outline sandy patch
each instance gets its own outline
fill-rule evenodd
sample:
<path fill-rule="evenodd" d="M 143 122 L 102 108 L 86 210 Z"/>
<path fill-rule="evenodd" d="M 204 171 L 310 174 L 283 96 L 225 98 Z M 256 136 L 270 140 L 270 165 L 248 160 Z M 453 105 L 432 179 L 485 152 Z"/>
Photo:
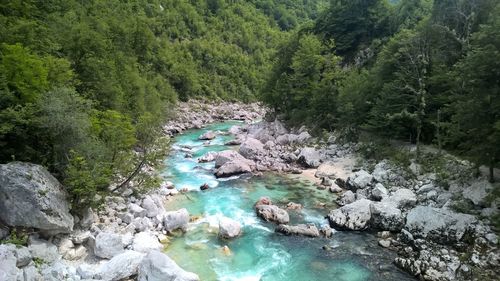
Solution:
<path fill-rule="evenodd" d="M 339 178 L 346 179 L 352 174 L 352 170 L 355 165 L 355 157 L 346 157 L 344 158 L 337 158 L 333 160 L 323 163 L 321 169 L 326 170 L 330 173 L 335 175 L 335 178 Z M 318 169 L 305 169 L 300 176 L 315 183 L 320 183 L 321 179 L 314 177 Z"/>

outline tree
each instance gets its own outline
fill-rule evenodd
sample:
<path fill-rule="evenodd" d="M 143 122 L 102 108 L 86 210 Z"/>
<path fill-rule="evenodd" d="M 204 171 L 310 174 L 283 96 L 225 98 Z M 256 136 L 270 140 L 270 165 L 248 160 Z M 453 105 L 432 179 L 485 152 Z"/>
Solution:
<path fill-rule="evenodd" d="M 350 62 L 353 58 L 357 51 L 364 47 L 368 47 L 374 38 L 380 38 L 386 35 L 388 31 L 388 24 L 389 6 L 385 0 L 330 0 L 330 6 L 319 18 L 316 23 L 315 29 L 317 33 L 321 34 L 326 38 L 335 40 L 336 43 L 335 54 L 345 57 Z"/>
<path fill-rule="evenodd" d="M 490 182 L 494 182 L 494 168 L 500 160 L 500 5 L 497 5 L 488 24 L 481 27 L 479 31 L 472 36 L 471 47 L 467 54 L 457 65 L 453 74 L 457 79 L 458 91 L 453 108 L 455 112 L 453 119 L 455 127 L 454 138 L 462 152 L 480 164 L 488 165 Z"/>
<path fill-rule="evenodd" d="M 51 145 L 47 150 L 48 160 L 46 164 L 60 175 L 62 174 L 70 158 L 69 151 L 76 150 L 90 141 L 90 122 L 89 118 L 91 107 L 91 103 L 78 95 L 73 89 L 65 88 L 57 88 L 43 94 L 40 100 L 37 104 L 39 111 L 37 120 L 41 131 L 46 138 L 44 142 Z"/>
<path fill-rule="evenodd" d="M 418 33 L 407 30 L 403 30 L 390 41 L 382 53 L 377 64 L 378 77 L 383 83 L 380 93 L 371 112 L 371 119 L 369 122 L 371 129 L 383 130 L 389 135 L 395 132 L 399 135 L 410 134 L 410 139 L 415 141 L 417 146 L 417 160 L 419 157 L 420 145 L 422 130 L 425 121 L 428 93 L 428 83 L 430 68 L 430 41 L 426 30 L 425 29 Z"/>

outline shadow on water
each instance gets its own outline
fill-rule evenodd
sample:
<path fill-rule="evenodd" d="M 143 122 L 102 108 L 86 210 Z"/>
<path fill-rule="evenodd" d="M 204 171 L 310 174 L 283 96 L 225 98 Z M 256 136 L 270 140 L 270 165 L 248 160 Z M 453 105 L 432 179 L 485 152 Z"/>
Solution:
<path fill-rule="evenodd" d="M 225 131 L 238 122 L 216 123 L 203 130 L 191 130 L 175 138 L 172 153 L 166 161 L 166 167 L 163 173 L 164 177 L 174 183 L 178 189 L 185 188 L 192 191 L 185 195 L 179 195 L 165 207 L 169 210 L 187 208 L 191 215 L 201 216 L 201 218 L 190 224 L 187 232 L 172 238 L 165 250 L 182 268 L 197 273 L 203 281 L 219 280 L 266 281 L 310 281 L 321 280 L 344 281 L 385 280 L 416 280 L 392 265 L 395 253 L 379 247 L 376 239 L 371 233 L 347 232 L 335 232 L 333 238 L 308 238 L 282 235 L 274 232 L 275 225 L 264 222 L 257 217 L 253 209 L 254 203 L 262 196 L 270 197 L 277 205 L 283 206 L 290 202 L 300 203 L 304 208 L 300 211 L 289 211 L 292 223 L 314 223 L 319 226 L 327 223 L 325 216 L 331 208 L 335 208 L 334 195 L 324 190 L 317 190 L 310 181 L 269 173 L 259 177 L 244 177 L 227 180 L 217 180 L 213 175 L 213 163 L 197 163 L 195 159 L 210 151 L 219 151 L 231 148 L 222 145 L 232 137 L 226 135 L 219 136 L 207 146 L 196 138 L 207 130 Z M 222 215 L 238 220 L 242 225 L 243 235 L 230 241 L 217 238 L 218 221 Z M 207 182 L 211 188 L 203 192 L 199 192 L 199 186 Z M 185 151 L 188 146 L 194 158 L 185 158 Z M 231 250 L 222 251 L 225 245 Z"/>

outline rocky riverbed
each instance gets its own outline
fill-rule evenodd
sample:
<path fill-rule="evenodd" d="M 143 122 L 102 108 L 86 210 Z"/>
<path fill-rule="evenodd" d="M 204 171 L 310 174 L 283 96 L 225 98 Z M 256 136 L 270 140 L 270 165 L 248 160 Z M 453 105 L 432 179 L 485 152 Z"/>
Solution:
<path fill-rule="evenodd" d="M 276 205 L 261 199 L 254 210 L 261 218 L 277 222 L 276 231 L 303 239 L 320 236 L 324 237 L 349 235 L 350 231 L 366 231 L 377 234 L 378 240 L 372 241 L 374 247 L 389 248 L 399 255 L 393 260 L 396 265 L 418 278 L 425 280 L 495 280 L 499 269 L 498 237 L 491 227 L 492 217 L 498 214 L 498 201 L 489 202 L 488 195 L 493 188 L 487 181 L 466 176 L 471 167 L 468 162 L 457 160 L 449 160 L 450 180 L 444 185 L 436 174 L 426 172 L 417 164 L 401 167 L 386 160 L 376 163 L 355 160 L 358 144 L 339 144 L 334 134 L 321 140 L 312 137 L 305 127 L 290 130 L 279 121 L 268 122 L 262 121 L 267 110 L 257 104 L 209 103 L 193 101 L 179 104 L 176 117 L 163 127 L 166 135 L 173 136 L 192 128 L 201 128 L 214 122 L 226 120 L 239 120 L 243 122 L 230 128 L 228 133 L 214 130 L 198 136 L 209 148 L 215 140 L 227 139 L 220 148 L 196 155 L 189 146 L 177 148 L 183 151 L 185 157 L 200 163 L 213 163 L 215 169 L 209 171 L 220 179 L 243 175 L 258 177 L 269 171 L 286 174 L 300 174 L 314 181 L 319 192 L 337 203 L 328 204 L 324 214 L 333 230 L 322 225 L 289 223 L 288 211 L 302 208 L 297 204 Z M 120 280 L 125 279 L 150 280 L 207 280 L 182 269 L 163 251 L 179 231 L 189 231 L 188 226 L 197 219 L 184 208 L 169 209 L 174 197 L 190 194 L 189 188 L 165 182 L 157 189 L 145 194 L 138 193 L 135 186 L 131 186 L 105 198 L 106 205 L 98 209 L 88 209 L 78 214 L 70 214 L 64 189 L 42 166 L 17 162 L 0 165 L 0 239 L 9 242 L 20 240 L 14 229 L 27 230 L 28 235 L 25 247 L 7 243 L 0 246 L 0 280 Z M 218 225 L 218 234 L 225 239 L 240 239 L 242 222 L 224 218 Z M 465 202 L 476 212 L 472 214 L 458 212 L 456 206 Z M 211 188 L 210 181 L 204 188 Z"/>

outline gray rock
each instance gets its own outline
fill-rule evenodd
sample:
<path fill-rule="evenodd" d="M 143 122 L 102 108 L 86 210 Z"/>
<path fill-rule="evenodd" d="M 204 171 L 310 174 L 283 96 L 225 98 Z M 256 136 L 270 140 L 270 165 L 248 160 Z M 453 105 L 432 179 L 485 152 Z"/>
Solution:
<path fill-rule="evenodd" d="M 99 266 L 95 275 L 99 279 L 107 281 L 115 281 L 124 279 L 137 274 L 139 266 L 144 258 L 145 254 L 133 251 L 128 250 L 115 256 L 107 262 Z"/>
<path fill-rule="evenodd" d="M 16 277 L 18 273 L 18 270 L 16 266 L 16 258 L 14 254 L 14 246 L 4 245 L 0 245 L 0 280 L 5 280 L 7 281 L 12 280 L 16 280 Z"/>
<path fill-rule="evenodd" d="M 8 225 L 15 226 L 32 227 L 38 229 L 47 234 L 52 235 L 60 233 L 68 233 L 73 230 L 73 217 L 69 212 L 69 205 L 66 192 L 59 182 L 42 166 L 28 163 L 16 162 L 0 165 L 0 219 Z"/>
<path fill-rule="evenodd" d="M 423 185 L 417 190 L 417 192 L 415 193 L 420 194 L 424 194 L 428 192 L 436 189 L 436 187 L 431 183 Z"/>
<path fill-rule="evenodd" d="M 404 224 L 404 217 L 401 211 L 397 208 L 393 202 L 382 201 L 384 202 L 380 202 L 372 203 L 370 207 L 371 215 L 371 223 L 372 227 L 383 230 L 387 230 L 395 232 L 399 231 L 403 228 Z"/>
<path fill-rule="evenodd" d="M 212 152 L 212 151 L 203 155 L 202 157 L 198 158 L 198 161 L 199 163 L 203 163 L 215 161 L 216 158 L 218 154 L 217 152 Z"/>
<path fill-rule="evenodd" d="M 208 131 L 198 137 L 199 140 L 211 140 L 215 139 L 216 135 L 213 131 Z"/>
<path fill-rule="evenodd" d="M 417 201 L 417 198 L 414 192 L 408 189 L 404 188 L 396 190 L 392 195 L 385 199 L 384 200 L 392 201 L 396 204 L 397 208 L 403 209 L 410 208 L 416 205 Z"/>
<path fill-rule="evenodd" d="M 288 131 L 282 122 L 277 119 L 273 122 L 273 127 L 274 135 L 277 136 L 283 135 L 288 133 Z"/>
<path fill-rule="evenodd" d="M 32 260 L 32 256 L 31 253 L 27 247 L 21 247 L 23 246 L 19 247 L 16 247 L 15 251 L 15 255 L 17 259 L 17 261 L 16 266 L 20 268 L 25 266 L 29 264 Z"/>
<path fill-rule="evenodd" d="M 485 238 L 493 245 L 497 245 L 498 243 L 498 236 L 494 233 L 489 233 L 485 235 Z"/>
<path fill-rule="evenodd" d="M 373 176 L 367 172 L 363 170 L 361 170 L 356 172 L 348 178 L 346 184 L 346 188 L 355 191 L 358 189 L 363 189 L 369 186 L 373 180 Z"/>
<path fill-rule="evenodd" d="M 248 161 L 248 160 L 239 153 L 233 150 L 227 150 L 219 152 L 218 152 L 215 158 L 215 168 L 218 168 L 224 165 L 225 163 L 235 161 L 243 161 L 241 162 Z"/>
<path fill-rule="evenodd" d="M 437 198 L 438 196 L 438 194 L 436 190 L 431 190 L 433 191 L 429 191 L 426 195 L 426 199 L 431 200 L 433 200 Z"/>
<path fill-rule="evenodd" d="M 158 238 L 153 233 L 147 232 L 140 232 L 135 235 L 133 241 L 132 248 L 133 250 L 138 252 L 147 253 L 150 251 L 155 250 L 159 250 L 163 249 L 163 245 L 159 242 Z"/>
<path fill-rule="evenodd" d="M 343 191 L 344 190 L 337 185 L 338 184 L 333 183 L 332 186 L 329 187 L 329 191 L 332 193 L 339 193 Z"/>
<path fill-rule="evenodd" d="M 287 145 L 293 142 L 293 140 L 291 140 L 291 138 L 289 134 L 285 134 L 283 135 L 279 135 L 276 139 L 276 143 L 280 145 Z"/>
<path fill-rule="evenodd" d="M 333 236 L 334 232 L 334 230 L 328 225 L 322 225 L 320 229 L 319 230 L 321 235 L 325 237 L 325 238 L 329 238 Z"/>
<path fill-rule="evenodd" d="M 389 179 L 387 178 L 389 177 L 388 174 L 389 174 L 388 169 L 388 165 L 386 161 L 381 161 L 383 162 L 379 162 L 375 167 L 372 174 L 375 180 L 380 183 L 384 182 Z"/>
<path fill-rule="evenodd" d="M 252 171 L 252 167 L 245 161 L 232 161 L 226 163 L 216 170 L 215 174 L 217 178 L 229 177 L 235 175 L 247 173 L 251 173 Z"/>
<path fill-rule="evenodd" d="M 171 231 L 176 229 L 180 229 L 185 230 L 189 221 L 189 215 L 188 210 L 184 208 L 177 211 L 166 212 L 163 217 L 163 221 L 164 229 L 167 231 Z"/>
<path fill-rule="evenodd" d="M 296 142 L 299 144 L 304 144 L 308 142 L 311 138 L 311 135 L 306 131 L 302 132 L 297 136 Z"/>
<path fill-rule="evenodd" d="M 81 227 L 85 229 L 90 228 L 92 224 L 98 220 L 98 218 L 93 209 L 89 207 L 90 208 L 86 208 L 83 213 L 79 223 Z"/>
<path fill-rule="evenodd" d="M 158 215 L 164 212 L 165 212 L 165 210 L 163 206 L 163 201 L 159 196 L 155 195 L 146 195 L 142 202 L 142 206 L 146 211 L 146 216 L 150 218 L 156 217 Z"/>
<path fill-rule="evenodd" d="M 422 169 L 421 165 L 414 162 L 412 162 L 409 167 L 410 171 L 415 175 L 420 175 L 422 170 Z"/>
<path fill-rule="evenodd" d="M 338 197 L 336 201 L 339 206 L 345 206 L 345 205 L 353 203 L 355 200 L 356 202 L 356 195 L 350 190 L 348 190 Z"/>
<path fill-rule="evenodd" d="M 363 230 L 368 228 L 371 217 L 371 213 L 370 208 L 371 201 L 366 199 L 362 199 L 357 201 L 330 212 L 328 216 L 329 221 L 331 226 L 338 229 L 353 230 Z"/>
<path fill-rule="evenodd" d="M 145 217 L 137 217 L 139 218 L 134 218 L 131 224 L 135 229 L 135 231 L 140 232 L 142 232 L 154 227 L 153 224 L 149 218 Z"/>
<path fill-rule="evenodd" d="M 462 195 L 464 198 L 470 200 L 473 204 L 478 206 L 485 207 L 487 206 L 487 200 L 486 200 L 488 196 L 493 189 L 493 186 L 488 182 L 484 180 L 482 181 L 478 181 L 474 182 L 468 187 L 463 190 Z"/>
<path fill-rule="evenodd" d="M 302 165 L 308 168 L 314 168 L 318 167 L 321 163 L 320 162 L 321 157 L 319 153 L 315 148 L 309 147 L 304 147 L 306 148 L 302 148 L 298 157 L 298 162 Z"/>
<path fill-rule="evenodd" d="M 117 234 L 113 233 L 104 232 L 100 232 L 95 238 L 94 253 L 97 256 L 103 258 L 111 258 L 123 252 L 125 245 L 124 246 L 122 235 Z"/>
<path fill-rule="evenodd" d="M 385 248 L 389 248 L 391 244 L 391 241 L 390 240 L 382 239 L 384 240 L 379 240 L 378 244 L 382 247 Z"/>
<path fill-rule="evenodd" d="M 244 157 L 248 159 L 253 159 L 260 156 L 261 155 L 265 154 L 265 151 L 264 146 L 259 140 L 249 137 L 241 144 L 239 151 L 240 154 Z"/>
<path fill-rule="evenodd" d="M 201 279 L 195 274 L 186 271 L 181 268 L 171 259 L 166 255 L 160 252 L 156 251 L 152 251 L 141 261 L 139 268 L 138 281 L 197 281 Z"/>
<path fill-rule="evenodd" d="M 71 280 L 78 280 L 76 269 L 72 267 L 67 265 L 61 261 L 60 261 L 55 262 L 55 263 L 44 266 L 41 272 L 44 281 L 50 281 Z"/>
<path fill-rule="evenodd" d="M 262 218 L 266 221 L 273 222 L 280 224 L 285 224 L 289 222 L 289 217 L 288 213 L 284 210 L 274 205 L 257 205 L 255 206 L 257 215 Z"/>
<path fill-rule="evenodd" d="M 332 185 L 334 183 L 333 180 L 327 177 L 323 177 L 321 180 L 321 185 L 324 186 L 328 187 Z"/>
<path fill-rule="evenodd" d="M 319 237 L 320 234 L 318 228 L 313 224 L 309 224 L 289 225 L 281 224 L 276 228 L 276 232 L 282 233 L 286 235 L 296 235 L 312 237 Z"/>
<path fill-rule="evenodd" d="M 268 141 L 273 139 L 272 134 L 272 132 L 266 127 L 265 123 L 259 123 L 251 125 L 248 129 L 248 135 L 264 143 Z"/>
<path fill-rule="evenodd" d="M 222 217 L 219 221 L 219 236 L 223 238 L 233 238 L 239 236 L 241 233 L 241 225 L 236 221 L 232 219 L 226 217 Z"/>
<path fill-rule="evenodd" d="M 73 232 L 70 237 L 71 241 L 76 244 L 82 244 L 86 242 L 90 237 L 91 235 L 90 231 L 85 231 L 79 230 L 74 232 Z"/>
<path fill-rule="evenodd" d="M 379 201 L 388 196 L 388 191 L 381 183 L 377 183 L 371 192 L 371 198 L 374 200 Z"/>
<path fill-rule="evenodd" d="M 33 258 L 37 258 L 42 260 L 45 262 L 50 263 L 60 259 L 61 255 L 58 252 L 58 247 L 53 244 L 47 241 L 31 237 L 30 236 L 28 248 Z"/>
<path fill-rule="evenodd" d="M 83 245 L 79 245 L 72 249 L 71 249 L 64 254 L 64 259 L 69 260 L 79 260 L 87 256 L 88 253 L 86 248 Z"/>
<path fill-rule="evenodd" d="M 231 127 L 228 131 L 229 133 L 233 135 L 237 135 L 241 133 L 242 131 L 242 130 L 241 126 L 239 126 L 235 125 Z"/>
<path fill-rule="evenodd" d="M 428 206 L 417 206 L 408 213 L 405 227 L 415 238 L 432 239 L 437 242 L 446 244 L 459 242 L 469 234 L 473 235 L 474 230 L 478 220 L 474 216 L 465 214 L 457 213 L 447 209 L 435 208 Z"/>
<path fill-rule="evenodd" d="M 134 220 L 134 216 L 132 214 L 128 213 L 122 213 L 118 215 L 118 219 L 119 218 L 121 219 L 123 223 L 130 224 Z"/>
<path fill-rule="evenodd" d="M 22 275 L 23 281 L 38 281 L 42 280 L 42 277 L 33 263 L 30 265 L 26 266 L 19 270 L 22 270 Z"/>
<path fill-rule="evenodd" d="M 129 212 L 135 217 L 145 217 L 147 213 L 147 212 L 145 209 L 134 203 L 130 203 L 128 206 Z"/>
<path fill-rule="evenodd" d="M 83 279 L 92 279 L 96 274 L 97 268 L 96 270 L 96 265 L 83 263 L 78 266 L 76 270 L 78 275 Z"/>

